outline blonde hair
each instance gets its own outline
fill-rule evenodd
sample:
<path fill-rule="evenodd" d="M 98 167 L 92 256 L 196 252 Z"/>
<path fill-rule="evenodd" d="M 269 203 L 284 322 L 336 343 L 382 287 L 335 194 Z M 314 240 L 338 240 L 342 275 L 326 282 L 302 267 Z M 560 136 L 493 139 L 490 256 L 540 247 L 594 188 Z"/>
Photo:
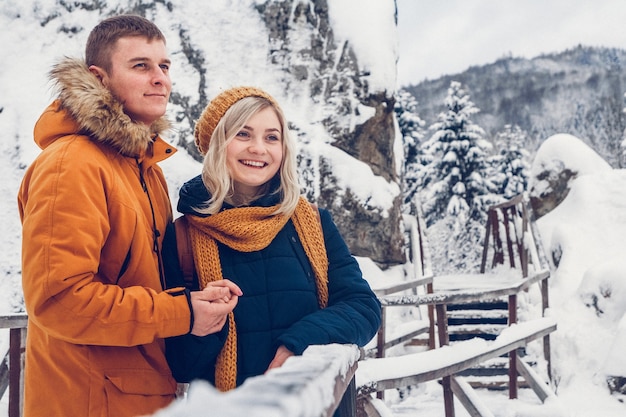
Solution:
<path fill-rule="evenodd" d="M 283 214 L 289 216 L 294 212 L 301 192 L 298 180 L 295 143 L 289 131 L 287 121 L 280 107 L 266 98 L 254 96 L 248 96 L 237 101 L 226 111 L 213 132 L 203 161 L 202 178 L 204 184 L 211 196 L 203 207 L 195 208 L 199 212 L 205 214 L 214 214 L 220 211 L 225 201 L 230 201 L 234 194 L 233 181 L 229 173 L 226 160 L 226 148 L 250 118 L 258 112 L 268 107 L 272 108 L 276 114 L 281 125 L 283 158 L 277 175 L 279 179 L 279 186 L 274 192 L 280 195 L 279 207 L 274 214 Z M 268 187 L 273 180 L 263 185 Z M 265 193 L 270 192 L 268 188 Z"/>

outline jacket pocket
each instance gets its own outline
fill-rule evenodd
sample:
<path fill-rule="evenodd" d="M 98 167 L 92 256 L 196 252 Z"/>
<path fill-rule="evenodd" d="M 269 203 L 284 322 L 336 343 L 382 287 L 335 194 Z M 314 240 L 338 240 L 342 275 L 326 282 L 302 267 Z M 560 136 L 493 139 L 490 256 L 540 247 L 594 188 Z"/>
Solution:
<path fill-rule="evenodd" d="M 177 387 L 174 379 L 169 375 L 163 375 L 149 371 L 137 369 L 110 369 L 105 371 L 105 390 L 107 415 L 113 417 L 145 415 L 152 414 L 157 410 L 166 406 L 174 400 Z"/>

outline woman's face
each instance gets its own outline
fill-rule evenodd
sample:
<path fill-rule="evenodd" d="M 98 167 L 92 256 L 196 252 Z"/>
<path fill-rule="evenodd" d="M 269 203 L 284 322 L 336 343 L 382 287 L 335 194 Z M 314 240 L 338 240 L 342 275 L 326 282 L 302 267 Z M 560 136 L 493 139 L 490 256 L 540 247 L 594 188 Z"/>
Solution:
<path fill-rule="evenodd" d="M 227 146 L 226 162 L 231 177 L 233 181 L 235 194 L 249 198 L 257 196 L 259 188 L 273 178 L 280 168 L 283 157 L 283 140 L 282 131 L 278 116 L 272 107 L 266 107 L 250 117 L 243 128 L 237 133 L 235 137 Z"/>

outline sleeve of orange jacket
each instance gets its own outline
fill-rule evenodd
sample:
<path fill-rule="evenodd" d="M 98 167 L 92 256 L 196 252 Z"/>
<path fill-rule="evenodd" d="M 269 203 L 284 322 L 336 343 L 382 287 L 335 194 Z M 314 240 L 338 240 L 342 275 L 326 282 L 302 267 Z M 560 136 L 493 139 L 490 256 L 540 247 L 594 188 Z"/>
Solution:
<path fill-rule="evenodd" d="M 184 334 L 189 331 L 191 313 L 184 291 L 162 292 L 150 234 L 144 232 L 142 220 L 136 207 L 130 207 L 124 196 L 135 187 L 114 171 L 114 166 L 96 146 L 90 145 L 85 137 L 76 136 L 72 139 L 59 141 L 50 146 L 57 149 L 46 149 L 30 168 L 24 178 L 18 199 L 23 226 L 22 265 L 24 297 L 29 318 L 53 337 L 73 343 L 101 345 L 132 346 L 151 342 L 155 339 Z M 129 265 L 123 278 L 125 285 L 118 285 L 106 269 L 118 270 L 125 261 Z M 165 213 L 168 209 L 159 205 L 169 204 L 169 200 L 163 198 L 154 208 L 164 224 L 167 220 Z M 147 184 L 155 188 L 161 183 L 160 169 Z M 130 247 L 121 247 L 110 242 L 127 242 Z M 112 224 L 112 217 L 118 223 Z"/>

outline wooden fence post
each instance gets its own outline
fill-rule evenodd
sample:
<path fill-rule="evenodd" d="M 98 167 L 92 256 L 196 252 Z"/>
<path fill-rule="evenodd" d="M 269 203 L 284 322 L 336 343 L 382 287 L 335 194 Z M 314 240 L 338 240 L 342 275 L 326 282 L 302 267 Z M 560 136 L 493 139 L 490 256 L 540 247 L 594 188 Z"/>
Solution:
<path fill-rule="evenodd" d="M 517 350 L 515 349 L 509 352 L 509 399 L 515 399 L 518 397 L 517 376 Z M 509 327 L 513 324 L 517 323 L 517 294 L 513 294 L 509 296 L 508 304 L 509 312 Z"/>
<path fill-rule="evenodd" d="M 447 309 L 445 304 L 436 304 L 437 322 L 439 341 L 440 347 L 449 344 L 449 338 L 447 322 Z M 443 376 L 442 380 L 445 414 L 446 417 L 455 417 L 454 400 L 450 376 Z"/>
<path fill-rule="evenodd" d="M 356 417 L 356 387 L 355 378 L 353 377 L 350 382 L 345 392 L 337 409 L 337 415 L 340 417 Z"/>
<path fill-rule="evenodd" d="M 9 398 L 8 417 L 21 417 L 23 412 L 23 373 L 25 346 L 26 328 L 10 328 L 9 371 Z"/>

